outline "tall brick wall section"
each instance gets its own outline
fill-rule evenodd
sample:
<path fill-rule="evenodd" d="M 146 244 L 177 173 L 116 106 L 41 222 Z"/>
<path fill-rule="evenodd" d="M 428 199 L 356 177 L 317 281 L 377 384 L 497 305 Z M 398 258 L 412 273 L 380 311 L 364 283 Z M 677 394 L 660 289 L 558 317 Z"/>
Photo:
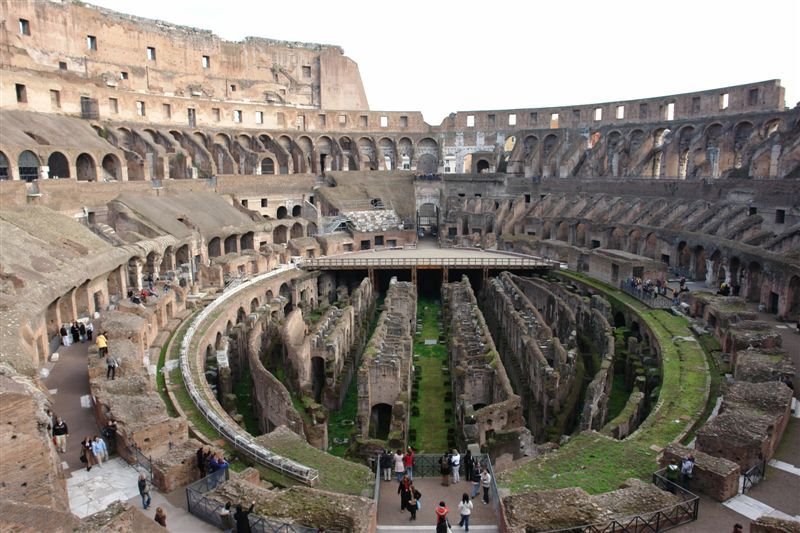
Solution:
<path fill-rule="evenodd" d="M 695 464 L 689 490 L 702 492 L 717 501 L 725 501 L 737 495 L 739 488 L 740 468 L 737 464 L 724 458 L 712 456 L 706 453 L 691 449 L 676 443 L 672 443 L 665 448 L 662 456 L 659 461 L 662 468 L 666 467 L 671 464 L 675 464 L 680 468 L 681 461 L 689 455 L 693 455 L 695 459 Z"/>

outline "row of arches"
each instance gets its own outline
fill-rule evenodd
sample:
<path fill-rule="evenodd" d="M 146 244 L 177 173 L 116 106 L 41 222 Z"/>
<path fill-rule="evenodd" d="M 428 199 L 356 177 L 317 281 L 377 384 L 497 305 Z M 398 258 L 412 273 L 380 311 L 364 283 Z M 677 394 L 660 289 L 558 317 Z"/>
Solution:
<path fill-rule="evenodd" d="M 79 181 L 96 181 L 100 179 L 109 179 L 118 180 L 122 178 L 122 166 L 117 154 L 109 153 L 102 156 L 99 168 L 95 156 L 85 152 L 78 154 L 73 162 L 61 151 L 52 151 L 45 160 L 31 150 L 23 150 L 17 157 L 15 166 L 6 154 L 0 151 L 0 180 L 18 180 L 30 182 L 42 178 L 70 178 L 74 177 Z"/>

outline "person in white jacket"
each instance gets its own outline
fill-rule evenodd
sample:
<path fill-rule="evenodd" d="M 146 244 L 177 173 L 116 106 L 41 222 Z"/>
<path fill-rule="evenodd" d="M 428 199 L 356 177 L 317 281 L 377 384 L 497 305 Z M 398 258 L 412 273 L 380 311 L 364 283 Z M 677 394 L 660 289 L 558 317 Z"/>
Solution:
<path fill-rule="evenodd" d="M 463 493 L 462 498 L 458 505 L 459 510 L 460 514 L 460 521 L 458 525 L 464 528 L 465 532 L 469 532 L 469 521 L 470 517 L 473 507 L 473 503 L 467 493 Z"/>

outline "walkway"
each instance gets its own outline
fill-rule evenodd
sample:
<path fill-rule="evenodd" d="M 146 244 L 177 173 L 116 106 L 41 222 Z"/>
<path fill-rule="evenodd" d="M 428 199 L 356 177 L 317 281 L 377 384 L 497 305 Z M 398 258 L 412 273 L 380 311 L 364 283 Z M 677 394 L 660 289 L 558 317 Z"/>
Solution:
<path fill-rule="evenodd" d="M 436 523 L 434 511 L 439 501 L 444 501 L 450 510 L 449 517 L 454 533 L 462 530 L 457 525 L 460 518 L 458 511 L 458 504 L 464 492 L 471 493 L 471 484 L 464 481 L 445 487 L 441 485 L 441 477 L 416 477 L 414 484 L 422 495 L 422 507 L 417 513 L 417 521 L 409 522 L 410 515 L 408 511 L 400 511 L 400 497 L 397 492 L 398 484 L 396 480 L 381 482 L 377 521 L 378 525 L 377 532 L 398 533 L 420 531 L 433 531 Z M 492 504 L 484 505 L 480 496 L 473 501 L 474 506 L 470 524 L 470 531 L 489 533 L 497 531 L 495 510 Z"/>
<path fill-rule="evenodd" d="M 698 521 L 676 530 L 706 533 L 715 533 L 732 529 L 732 524 L 741 523 L 747 529 L 751 521 L 764 514 L 800 520 L 800 469 L 800 405 L 797 400 L 800 389 L 800 375 L 796 375 L 794 380 L 795 388 L 795 409 L 774 458 L 769 462 L 765 478 L 745 495 L 739 495 L 721 504 L 702 495 Z M 769 324 L 782 337 L 782 347 L 792 358 L 796 369 L 800 369 L 800 336 L 791 324 L 780 322 L 771 313 L 759 312 L 755 303 L 747 303 L 748 309 L 757 313 L 757 318 Z M 713 291 L 701 282 L 688 282 L 687 286 L 692 290 Z"/>
<path fill-rule="evenodd" d="M 85 465 L 79 461 L 81 440 L 86 436 L 100 433 L 94 417 L 90 396 L 87 363 L 88 352 L 91 342 L 73 344 L 69 347 L 59 346 L 59 361 L 45 365 L 50 373 L 44 381 L 54 400 L 53 411 L 67 423 L 70 433 L 67 445 L 67 453 L 60 455 L 65 474 L 71 513 L 81 518 L 102 510 L 116 500 L 128 501 L 152 520 L 156 507 L 161 506 L 166 511 L 168 518 L 168 530 L 181 533 L 220 531 L 188 513 L 184 489 L 165 496 L 153 490 L 151 508 L 146 511 L 142 510 L 137 484 L 139 471 L 117 456 L 103 465 L 93 467 L 91 471 L 86 471 Z"/>

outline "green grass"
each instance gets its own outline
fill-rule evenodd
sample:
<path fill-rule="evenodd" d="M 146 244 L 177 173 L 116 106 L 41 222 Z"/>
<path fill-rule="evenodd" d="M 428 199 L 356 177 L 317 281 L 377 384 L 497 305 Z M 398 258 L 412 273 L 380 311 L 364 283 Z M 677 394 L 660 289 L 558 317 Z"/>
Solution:
<path fill-rule="evenodd" d="M 259 424 L 253 409 L 253 384 L 249 365 L 243 365 L 240 379 L 235 382 L 233 391 L 236 396 L 236 407 L 237 411 L 243 418 L 244 427 L 251 435 L 256 436 L 261 435 Z"/>
<path fill-rule="evenodd" d="M 561 271 L 561 275 L 581 281 L 603 292 L 613 306 L 625 305 L 635 310 L 657 338 L 662 350 L 662 382 L 658 403 L 636 433 L 622 442 L 594 433 L 583 433 L 573 438 L 557 451 L 499 476 L 498 483 L 514 492 L 555 489 L 576 486 L 594 494 L 616 489 L 626 478 L 633 477 L 647 479 L 656 468 L 657 450 L 678 439 L 691 423 L 700 419 L 707 404 L 706 384 L 709 379 L 706 355 L 698 342 L 671 340 L 676 336 L 691 337 L 687 320 L 660 310 L 651 310 L 636 300 L 596 280 Z"/>
<path fill-rule="evenodd" d="M 608 420 L 614 419 L 624 408 L 630 396 L 630 392 L 625 389 L 625 374 L 614 374 L 611 394 L 608 403 Z"/>
<path fill-rule="evenodd" d="M 354 375 L 349 386 L 343 403 L 341 409 L 330 413 L 328 422 L 329 452 L 338 457 L 344 457 L 349 447 L 349 444 L 334 444 L 334 438 L 346 438 L 351 439 L 354 429 L 354 425 L 343 425 L 341 421 L 355 421 L 357 417 L 358 406 L 357 389 L 357 376 Z"/>
<path fill-rule="evenodd" d="M 441 367 L 448 365 L 447 347 L 443 344 L 424 345 L 424 339 L 438 339 L 441 332 L 438 323 L 437 316 L 441 306 L 433 300 L 419 299 L 417 313 L 418 320 L 422 320 L 422 334 L 415 337 L 414 354 L 419 355 L 414 364 L 420 367 L 420 380 L 418 400 L 412 404 L 419 408 L 420 415 L 411 417 L 410 426 L 417 433 L 416 441 L 410 444 L 420 453 L 441 453 L 448 448 L 447 430 L 452 426 L 452 420 L 445 419 L 445 409 L 451 408 L 452 401 L 445 401 L 445 393 L 450 391 L 450 386 L 445 384 L 446 376 Z"/>

